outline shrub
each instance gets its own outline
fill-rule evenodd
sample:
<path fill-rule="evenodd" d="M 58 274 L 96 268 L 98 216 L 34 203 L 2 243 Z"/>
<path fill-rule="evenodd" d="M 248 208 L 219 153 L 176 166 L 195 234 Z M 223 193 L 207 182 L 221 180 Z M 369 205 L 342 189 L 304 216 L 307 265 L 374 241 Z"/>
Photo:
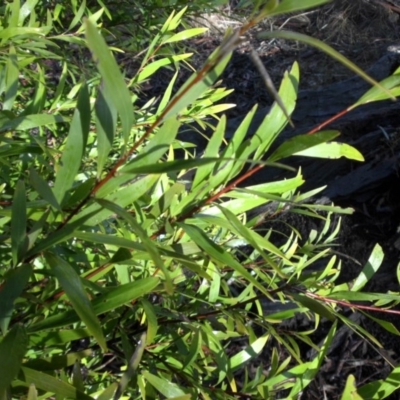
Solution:
<path fill-rule="evenodd" d="M 176 66 L 191 55 L 172 52 L 170 45 L 204 32 L 201 28 L 181 28 L 185 9 L 171 13 L 154 36 L 153 28 L 145 32 L 153 35 L 136 74 L 128 79 L 123 76 L 111 51 L 118 52 L 118 42 L 108 45 L 99 32 L 103 12 L 113 21 L 113 3 L 95 10 L 71 1 L 47 9 L 45 15 L 39 1 L 11 2 L 1 9 L 0 37 L 2 44 L 0 91 L 3 99 L 0 122 L 2 171 L 0 328 L 0 391 L 2 398 L 18 397 L 99 398 L 214 398 L 297 396 L 315 377 L 332 341 L 340 320 L 369 340 L 375 339 L 347 317 L 343 309 L 363 307 L 350 301 L 370 301 L 385 307 L 400 300 L 397 294 L 365 294 L 360 291 L 383 259 L 379 246 L 354 283 L 335 284 L 341 266 L 331 249 L 341 225 L 333 222 L 332 213 L 350 212 L 335 206 L 306 203 L 322 189 L 299 193 L 303 180 L 300 170 L 287 180 L 240 188 L 238 184 L 258 169 L 282 165 L 279 161 L 292 155 L 363 158 L 353 147 L 332 141 L 339 132 L 326 131 L 295 137 L 265 157 L 266 152 L 285 126 L 295 106 L 299 74 L 297 63 L 285 73 L 273 107 L 253 136 L 246 135 L 257 106 L 248 113 L 228 144 L 223 145 L 226 118 L 215 116 L 230 105 L 217 104 L 229 91 L 213 86 L 229 60 L 240 34 L 231 32 L 203 66 L 173 95 L 176 73 L 160 98 L 136 107 L 139 95 L 132 91 L 163 66 Z M 259 218 L 249 218 L 248 211 L 267 205 L 267 220 L 290 211 L 323 220 L 323 228 L 302 241 L 294 228 L 282 244 L 274 243 L 271 228 L 265 234 L 258 230 Z M 205 117 L 216 117 L 218 121 L 202 157 L 174 157 L 178 150 L 191 148 L 177 139 L 180 125 L 196 121 L 202 124 Z M 242 28 L 243 33 L 263 17 L 318 5 L 325 1 L 304 1 L 301 8 L 288 1 L 266 3 Z M 356 105 L 398 95 L 399 72 L 372 88 Z M 339 54 L 315 40 L 288 32 L 272 32 L 264 35 L 307 41 L 321 48 L 367 77 Z M 279 324 L 300 314 L 310 317 L 313 328 L 303 331 L 278 329 Z M 399 385 L 385 381 L 366 384 L 358 390 L 362 395 L 380 387 L 387 396 Z M 311 340 L 322 321 L 330 321 L 326 339 L 317 345 Z M 252 372 L 251 367 L 263 350 L 269 370 L 265 375 L 262 363 Z M 312 360 L 306 361 L 300 344 L 319 350 Z M 60 13 L 66 13 L 69 31 L 62 33 Z M 355 390 L 350 375 L 343 397 Z M 185 182 L 186 171 L 195 171 L 191 182 Z M 86 58 L 90 49 L 94 62 L 92 67 Z M 78 23 L 84 13 L 88 17 L 80 28 Z M 112 22 L 104 33 L 114 34 Z M 236 352 L 234 344 L 239 342 L 244 347 Z M 323 268 L 310 269 L 319 260 Z M 49 73 L 49 65 L 60 70 Z"/>

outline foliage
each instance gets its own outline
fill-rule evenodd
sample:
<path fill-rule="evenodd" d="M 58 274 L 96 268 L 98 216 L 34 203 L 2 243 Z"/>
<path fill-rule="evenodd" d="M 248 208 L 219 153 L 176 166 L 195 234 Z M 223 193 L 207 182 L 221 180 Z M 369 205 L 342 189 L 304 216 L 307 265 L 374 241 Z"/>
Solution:
<path fill-rule="evenodd" d="M 177 67 L 191 55 L 173 50 L 173 45 L 203 32 L 201 28 L 185 28 L 182 19 L 187 11 L 174 1 L 159 30 L 152 18 L 131 50 L 152 36 L 141 54 L 141 64 L 134 76 L 124 76 L 116 62 L 119 40 L 129 42 L 131 31 L 112 30 L 125 25 L 125 13 L 114 15 L 115 3 L 64 1 L 52 7 L 50 2 L 13 0 L 1 8 L 0 121 L 2 169 L 0 303 L 0 398 L 121 398 L 229 399 L 238 396 L 295 398 L 315 377 L 341 321 L 378 347 L 377 339 L 347 318 L 343 311 L 369 301 L 371 307 L 390 307 L 400 300 L 399 294 L 377 294 L 360 292 L 382 261 L 381 247 L 376 247 L 371 259 L 354 282 L 335 284 L 341 266 L 331 249 L 341 226 L 332 215 L 351 211 L 330 205 L 306 203 L 322 189 L 299 193 L 303 180 L 300 170 L 287 180 L 239 188 L 245 177 L 265 167 L 282 166 L 280 160 L 295 155 L 363 160 L 361 154 L 352 147 L 332 141 L 339 132 L 325 131 L 296 137 L 268 153 L 273 142 L 286 125 L 295 106 L 300 69 L 296 63 L 284 75 L 279 91 L 279 99 L 252 137 L 246 135 L 257 106 L 251 110 L 228 143 L 224 144 L 225 118 L 215 116 L 230 105 L 216 104 L 229 90 L 214 87 L 242 33 L 265 16 L 299 10 L 292 1 L 267 1 L 238 33 L 231 32 L 203 66 L 173 95 L 176 73 L 159 100 L 153 99 L 140 106 L 137 88 L 161 67 Z M 201 158 L 192 158 L 178 133 L 180 125 L 214 116 L 218 122 Z M 322 220 L 322 229 L 303 239 L 293 227 L 289 236 L 277 239 L 267 223 L 291 211 Z M 355 105 L 399 95 L 399 71 L 373 88 Z M 357 389 L 362 396 L 388 395 L 399 386 L 396 368 L 386 380 L 369 383 Z M 282 322 L 291 320 L 301 313 L 311 319 L 313 328 L 305 331 L 279 328 Z M 312 341 L 322 321 L 332 321 L 329 332 L 320 344 Z M 260 230 L 260 218 L 249 218 L 249 211 L 265 206 L 266 233 Z M 301 344 L 318 350 L 314 359 L 305 360 Z M 355 393 L 354 379 L 350 376 L 342 398 Z M 262 364 L 251 370 L 260 353 L 264 352 L 268 374 Z M 303 0 L 301 9 L 323 4 L 322 0 Z M 346 60 L 340 59 L 367 79 L 371 79 Z M 192 181 L 185 181 L 185 172 L 195 171 Z M 153 17 L 143 1 L 142 15 Z M 238 340 L 245 346 L 231 354 Z M 333 49 L 319 45 L 335 57 Z M 175 157 L 185 147 L 185 157 Z M 381 323 L 394 333 L 393 325 Z M 98 30 L 102 27 L 108 44 Z M 324 267 L 312 269 L 317 261 Z M 89 50 L 95 62 L 89 64 Z M 124 1 L 123 6 L 140 3 Z"/>

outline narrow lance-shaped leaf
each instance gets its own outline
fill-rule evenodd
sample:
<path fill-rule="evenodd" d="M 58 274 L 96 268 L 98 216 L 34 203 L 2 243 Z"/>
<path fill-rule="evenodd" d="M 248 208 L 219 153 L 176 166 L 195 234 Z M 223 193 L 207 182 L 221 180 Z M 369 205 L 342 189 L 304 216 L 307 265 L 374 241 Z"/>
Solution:
<path fill-rule="evenodd" d="M 13 264 L 16 265 L 19 261 L 27 249 L 28 241 L 26 232 L 27 226 L 26 201 L 26 195 L 25 186 L 24 182 L 21 180 L 17 182 L 15 191 L 13 199 L 12 209 L 11 226 L 11 240 Z"/>
<path fill-rule="evenodd" d="M 390 98 L 394 99 L 394 97 L 389 90 L 385 88 L 379 83 L 368 75 L 353 63 L 340 53 L 328 45 L 323 42 L 319 40 L 306 35 L 295 32 L 281 30 L 281 31 L 262 32 L 257 36 L 261 39 L 274 39 L 279 38 L 298 41 L 308 44 L 323 51 L 330 56 L 340 62 L 348 68 L 353 71 L 366 81 L 372 85 L 376 86 L 386 93 L 387 93 Z"/>
<path fill-rule="evenodd" d="M 15 300 L 20 296 L 28 281 L 32 273 L 32 266 L 25 264 L 20 267 L 16 269 L 9 270 L 5 275 L 3 284 L 0 293 L 0 327 L 4 335 L 8 328 L 9 322 L 10 322 Z"/>
<path fill-rule="evenodd" d="M 319 132 L 312 135 L 299 135 L 287 140 L 281 145 L 278 148 L 269 158 L 269 161 L 277 161 L 279 160 L 308 149 L 325 142 L 333 139 L 339 135 L 339 131 L 326 131 L 322 132 Z"/>
<path fill-rule="evenodd" d="M 140 338 L 135 351 L 130 360 L 127 369 L 123 375 L 119 384 L 116 392 L 113 399 L 118 400 L 122 395 L 136 371 L 142 358 L 146 345 L 146 333 L 143 333 Z"/>
<path fill-rule="evenodd" d="M 23 358 L 27 349 L 28 342 L 28 338 L 24 327 L 20 325 L 14 325 L 14 326 L 3 339 L 0 343 L 0 398 L 5 398 L 4 395 L 7 389 L 20 370 Z"/>
<path fill-rule="evenodd" d="M 7 57 L 6 72 L 6 88 L 5 92 L 4 101 L 2 105 L 2 110 L 11 110 L 13 107 L 15 98 L 18 92 L 18 79 L 19 75 L 17 55 L 14 47 L 10 47 L 9 56 Z"/>
<path fill-rule="evenodd" d="M 335 159 L 343 157 L 354 160 L 359 161 L 364 161 L 364 157 L 358 150 L 351 146 L 345 143 L 330 142 L 328 143 L 322 143 L 318 145 L 312 147 L 295 153 L 295 155 L 300 156 L 305 156 L 309 157 L 320 158 Z"/>
<path fill-rule="evenodd" d="M 100 177 L 112 146 L 117 122 L 117 112 L 113 103 L 109 100 L 110 98 L 106 88 L 99 90 L 95 105 L 96 127 L 98 144 L 97 171 L 97 176 Z"/>
<path fill-rule="evenodd" d="M 58 203 L 62 204 L 65 199 L 65 194 L 72 186 L 80 167 L 86 146 L 90 125 L 90 113 L 91 115 L 88 89 L 84 83 L 80 91 L 77 104 L 71 124 L 67 139 L 67 142 L 61 158 L 59 170 L 58 170 L 54 186 L 54 193 Z"/>
<path fill-rule="evenodd" d="M 60 205 L 58 203 L 51 188 L 48 183 L 44 180 L 40 174 L 39 174 L 32 168 L 30 171 L 30 182 L 35 189 L 43 199 L 47 201 L 50 205 L 56 209 L 56 210 L 61 211 Z"/>
<path fill-rule="evenodd" d="M 95 26 L 90 20 L 86 20 L 85 24 L 86 32 L 86 36 L 89 48 L 92 52 L 94 58 L 97 63 L 97 67 L 102 76 L 105 88 L 110 100 L 114 105 L 119 114 L 122 124 L 125 144 L 128 141 L 131 128 L 134 121 L 134 117 L 133 108 L 129 91 L 123 77 L 113 56 L 105 41 L 100 34 Z"/>
<path fill-rule="evenodd" d="M 94 398 L 81 392 L 73 386 L 55 377 L 43 372 L 37 371 L 33 369 L 25 367 L 21 367 L 21 373 L 19 379 L 29 385 L 33 383 L 37 388 L 55 394 L 57 398 L 63 399 L 66 398 L 81 400 L 92 400 Z"/>
<path fill-rule="evenodd" d="M 155 289 L 159 284 L 160 280 L 154 277 L 149 277 L 123 285 L 121 285 L 94 299 L 92 303 L 93 308 L 96 315 L 102 314 L 121 306 L 149 293 Z M 72 324 L 79 321 L 79 317 L 73 309 L 48 318 L 29 327 L 29 332 L 37 332 L 42 330 L 51 329 Z"/>
<path fill-rule="evenodd" d="M 86 325 L 88 329 L 98 342 L 104 351 L 106 351 L 107 346 L 100 323 L 95 313 L 82 284 L 81 279 L 72 266 L 61 258 L 51 253 L 46 253 L 45 255 L 46 259 L 61 285 L 77 314 Z"/>

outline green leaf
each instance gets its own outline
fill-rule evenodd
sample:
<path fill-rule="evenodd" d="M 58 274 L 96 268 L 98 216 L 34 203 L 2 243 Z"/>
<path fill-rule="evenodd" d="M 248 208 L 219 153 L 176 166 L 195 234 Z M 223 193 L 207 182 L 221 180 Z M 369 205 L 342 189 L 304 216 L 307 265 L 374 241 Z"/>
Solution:
<path fill-rule="evenodd" d="M 267 15 L 270 16 L 282 14 L 290 13 L 298 11 L 302 11 L 303 12 L 309 8 L 312 8 L 326 3 L 331 0 L 304 0 L 300 1 L 296 0 L 284 0 L 279 2 L 279 4 L 271 10 L 267 10 Z"/>
<path fill-rule="evenodd" d="M 28 246 L 27 229 L 27 218 L 26 195 L 25 185 L 23 181 L 19 180 L 16 185 L 12 206 L 11 229 L 11 240 L 13 264 L 17 265 L 26 252 Z"/>
<path fill-rule="evenodd" d="M 363 71 L 339 52 L 335 50 L 331 47 L 323 42 L 319 40 L 303 34 L 296 32 L 282 30 L 276 31 L 264 32 L 258 35 L 258 38 L 263 39 L 274 39 L 278 38 L 297 41 L 305 43 L 310 45 L 321 50 L 333 58 L 340 62 L 348 68 L 353 71 L 366 81 L 371 84 L 388 94 L 390 98 L 394 98 L 387 89 L 386 89 L 380 84 L 375 80 L 369 76 Z M 296 1 L 294 0 L 288 0 L 291 1 Z"/>
<path fill-rule="evenodd" d="M 0 343 L 0 397 L 5 398 L 5 392 L 8 388 L 20 370 L 23 358 L 27 350 L 28 342 L 28 338 L 25 329 L 22 325 L 16 324 L 7 334 Z"/>
<path fill-rule="evenodd" d="M 381 266 L 384 256 L 382 248 L 378 243 L 374 247 L 370 256 L 362 271 L 360 272 L 358 276 L 354 281 L 352 285 L 352 289 L 351 290 L 356 292 L 361 290 L 365 285 L 369 281 L 379 268 Z"/>
<path fill-rule="evenodd" d="M 195 362 L 196 358 L 198 358 L 201 350 L 201 346 L 202 342 L 201 332 L 199 328 L 197 328 L 192 335 L 191 342 L 188 355 L 187 355 L 185 359 L 183 368 L 181 369 L 185 369 L 187 368 Z"/>
<path fill-rule="evenodd" d="M 180 226 L 198 246 L 204 250 L 205 254 L 209 256 L 217 262 L 223 265 L 232 267 L 236 271 L 244 278 L 250 282 L 262 292 L 268 296 L 268 292 L 261 282 L 248 272 L 248 270 L 242 266 L 242 264 L 235 260 L 233 256 L 215 243 L 198 227 L 187 224 L 179 223 L 178 226 Z"/>
<path fill-rule="evenodd" d="M 137 156 L 118 172 L 122 173 L 157 173 L 168 172 L 163 170 L 164 166 L 167 167 L 168 163 L 156 164 L 169 148 L 170 145 L 176 137 L 180 123 L 178 119 L 173 117 L 164 122 L 160 129 L 156 132 L 154 136 L 143 152 Z M 174 164 L 174 161 L 170 162 Z"/>
<path fill-rule="evenodd" d="M 331 143 L 324 143 L 315 146 L 306 150 L 300 151 L 294 154 L 300 156 L 306 156 L 315 158 L 319 158 L 336 159 L 342 157 L 358 161 L 364 161 L 364 157 L 358 150 L 351 146 L 345 143 L 329 142 Z"/>
<path fill-rule="evenodd" d="M 86 325 L 88 329 L 98 342 L 104 351 L 107 351 L 107 345 L 103 334 L 101 325 L 95 313 L 92 305 L 83 287 L 80 277 L 70 265 L 59 257 L 51 253 L 45 253 L 45 257 L 55 275 L 70 301 L 74 309 L 80 318 Z"/>
<path fill-rule="evenodd" d="M 149 293 L 159 285 L 159 278 L 149 277 L 119 286 L 98 297 L 92 301 L 92 306 L 95 314 L 98 315 L 110 311 L 141 297 Z M 72 324 L 80 321 L 80 319 L 75 311 L 71 310 L 47 318 L 30 326 L 28 333 L 55 328 Z"/>
<path fill-rule="evenodd" d="M 178 92 L 171 100 L 169 104 L 164 111 L 163 120 L 167 119 L 180 113 L 185 108 L 196 101 L 217 79 L 221 75 L 229 61 L 233 50 L 233 47 L 219 63 L 202 77 L 198 72 L 193 74 Z"/>
<path fill-rule="evenodd" d="M 261 353 L 264 348 L 266 343 L 270 336 L 270 334 L 266 334 L 256 339 L 252 344 L 248 346 L 243 350 L 233 356 L 229 360 L 229 367 L 231 371 L 234 371 L 241 367 L 250 360 L 255 358 Z"/>
<path fill-rule="evenodd" d="M 122 377 L 117 390 L 114 397 L 114 400 L 118 400 L 122 395 L 131 380 L 136 372 L 143 355 L 146 345 L 147 340 L 146 339 L 146 333 L 143 333 L 137 345 L 136 349 L 129 362 L 128 367 Z"/>
<path fill-rule="evenodd" d="M 208 28 L 193 28 L 185 30 L 184 30 L 173 35 L 169 38 L 167 40 L 163 40 L 163 43 L 169 43 L 186 40 L 194 36 L 203 34 L 203 33 L 207 32 Z"/>
<path fill-rule="evenodd" d="M 99 204 L 106 208 L 110 210 L 129 223 L 132 228 L 134 233 L 139 237 L 153 261 L 155 266 L 161 270 L 164 273 L 166 289 L 169 294 L 172 294 L 173 290 L 173 286 L 171 278 L 169 272 L 165 266 L 163 261 L 160 256 L 159 252 L 155 244 L 148 236 L 146 232 L 134 218 L 131 214 L 121 207 L 115 204 L 102 199 L 98 199 Z"/>
<path fill-rule="evenodd" d="M 174 55 L 167 58 L 163 58 L 155 61 L 149 64 L 145 67 L 143 69 L 135 78 L 134 80 L 137 84 L 141 82 L 158 71 L 158 70 L 164 66 L 184 60 L 188 58 L 193 54 L 191 53 L 187 53 L 189 54 Z"/>
<path fill-rule="evenodd" d="M 348 109 L 351 110 L 363 104 L 366 104 L 375 101 L 380 101 L 385 100 L 392 97 L 385 93 L 381 89 L 374 86 L 370 89 L 355 103 Z M 398 72 L 386 78 L 379 83 L 387 89 L 390 90 L 393 96 L 399 96 L 399 93 L 395 94 L 392 89 L 399 89 L 398 87 L 400 84 L 400 70 Z"/>
<path fill-rule="evenodd" d="M 345 387 L 342 394 L 341 400 L 363 400 L 363 397 L 359 396 L 357 392 L 355 377 L 354 376 L 350 374 L 347 378 Z"/>
<path fill-rule="evenodd" d="M 156 336 L 159 327 L 157 318 L 153 305 L 147 300 L 142 298 L 141 303 L 141 304 L 145 313 L 147 322 L 147 337 L 146 344 L 148 345 L 152 344 Z"/>
<path fill-rule="evenodd" d="M 331 321 L 335 321 L 335 317 L 331 310 L 326 306 L 318 301 L 303 295 L 294 293 L 291 295 L 293 299 L 299 303 L 303 306 L 321 316 L 326 318 Z"/>
<path fill-rule="evenodd" d="M 2 110 L 9 110 L 13 109 L 15 99 L 17 95 L 18 91 L 18 79 L 19 77 L 18 62 L 16 53 L 15 48 L 11 45 L 7 59 L 6 72 L 6 86 L 5 91 L 4 100 L 2 104 Z"/>
<path fill-rule="evenodd" d="M 108 160 L 108 155 L 113 144 L 117 121 L 117 111 L 113 103 L 109 100 L 110 98 L 109 94 L 106 92 L 106 88 L 99 90 L 95 105 L 95 111 L 97 135 L 98 144 L 97 148 L 98 152 L 97 163 L 97 177 L 99 178 L 101 175 L 105 164 Z"/>
<path fill-rule="evenodd" d="M 128 142 L 129 137 L 134 118 L 133 108 L 131 100 L 131 96 L 116 62 L 104 40 L 93 23 L 88 18 L 85 22 L 86 36 L 89 49 L 91 50 L 98 69 L 102 76 L 105 89 L 110 101 L 114 106 L 118 112 L 122 123 L 124 142 Z"/>
<path fill-rule="evenodd" d="M 10 120 L 0 125 L 0 133 L 3 132 L 15 130 L 28 130 L 57 123 L 64 122 L 68 121 L 68 119 L 60 115 L 42 114 L 37 114 L 35 115 L 21 116 Z"/>
<path fill-rule="evenodd" d="M 57 201 L 51 188 L 47 182 L 32 168 L 31 168 L 29 173 L 30 179 L 31 184 L 42 198 L 48 202 L 55 210 L 61 211 L 61 208 Z"/>
<path fill-rule="evenodd" d="M 171 398 L 185 395 L 185 393 L 180 387 L 164 378 L 164 379 L 152 374 L 146 371 L 143 374 L 144 378 L 160 393 L 167 398 Z"/>
<path fill-rule="evenodd" d="M 146 163 L 146 165 L 136 166 L 136 163 L 132 165 L 128 165 L 120 171 L 123 173 L 148 174 L 156 174 L 186 170 L 210 164 L 214 164 L 222 159 L 215 157 L 213 158 L 205 158 L 197 159 L 199 158 L 184 160 L 176 160 L 164 162 L 156 164 Z M 141 156 L 138 156 L 138 160 L 142 161 Z M 147 155 L 145 154 L 143 157 Z"/>
<path fill-rule="evenodd" d="M 393 369 L 393 370 L 386 379 L 374 381 L 362 386 L 358 389 L 358 393 L 362 399 L 366 399 L 377 400 L 383 399 L 389 396 L 400 388 L 400 368 L 399 366 Z"/>
<path fill-rule="evenodd" d="M 27 284 L 32 273 L 32 266 L 25 264 L 20 267 L 8 271 L 4 276 L 4 280 L 0 292 L 0 327 L 4 335 L 6 332 L 11 318 L 15 300 L 19 297 Z"/>
<path fill-rule="evenodd" d="M 68 31 L 72 29 L 74 27 L 79 23 L 85 11 L 86 7 L 86 0 L 83 0 L 78 10 L 75 14 L 75 15 L 68 28 Z"/>
<path fill-rule="evenodd" d="M 298 153 L 314 147 L 315 146 L 333 139 L 339 135 L 339 132 L 335 131 L 326 131 L 322 132 L 319 132 L 312 135 L 299 135 L 292 138 L 286 141 L 269 157 L 269 161 L 277 161 L 283 158 L 285 158 Z"/>
<path fill-rule="evenodd" d="M 65 148 L 62 155 L 53 190 L 58 203 L 62 204 L 65 199 L 65 194 L 72 186 L 76 176 L 80 168 L 85 150 L 90 126 L 90 118 L 91 114 L 88 89 L 86 85 L 82 85 L 79 95 L 77 104 L 71 124 Z"/>
<path fill-rule="evenodd" d="M 93 398 L 81 392 L 73 386 L 65 382 L 46 373 L 40 372 L 26 367 L 22 367 L 19 379 L 26 383 L 27 387 L 33 384 L 39 389 L 55 394 L 57 398 L 68 398 L 80 400 L 93 400 Z"/>
<path fill-rule="evenodd" d="M 29 387 L 27 398 L 27 400 L 37 400 L 37 392 L 36 388 L 34 384 L 30 384 Z"/>

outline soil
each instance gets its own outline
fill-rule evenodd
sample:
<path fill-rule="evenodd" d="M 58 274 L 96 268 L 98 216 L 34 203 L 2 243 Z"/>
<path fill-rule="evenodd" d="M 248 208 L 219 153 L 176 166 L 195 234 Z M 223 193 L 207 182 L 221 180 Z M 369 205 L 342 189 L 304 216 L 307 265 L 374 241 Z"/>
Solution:
<path fill-rule="evenodd" d="M 298 43 L 291 43 L 280 40 L 263 41 L 256 38 L 258 31 L 284 28 L 313 36 L 329 44 L 363 69 L 367 69 L 385 54 L 389 45 L 400 45 L 400 0 L 338 0 L 315 10 L 266 21 L 245 38 L 233 57 L 222 78 L 224 85 L 236 90 L 222 102 L 236 104 L 236 107 L 226 112 L 228 119 L 244 116 L 256 102 L 263 107 L 271 105 L 272 99 L 264 87 L 258 72 L 248 55 L 251 47 L 257 50 L 275 85 L 279 85 L 283 74 L 295 60 L 299 62 L 301 70 L 300 89 L 320 89 L 333 83 L 344 81 L 353 76 L 353 72 L 319 51 Z M 344 216 L 338 244 L 343 264 L 340 280 L 347 282 L 356 277 L 368 259 L 375 244 L 379 242 L 385 253 L 383 265 L 365 290 L 377 292 L 399 291 L 399 283 L 396 273 L 400 257 L 400 177 L 398 168 L 400 149 L 400 104 L 396 112 L 358 121 L 344 127 L 343 141 L 360 141 L 379 131 L 383 131 L 379 144 L 365 153 L 366 163 L 373 160 L 378 164 L 391 157 L 391 171 L 381 178 L 347 195 L 329 196 L 338 205 L 354 208 L 355 212 L 349 216 Z M 358 384 L 385 378 L 400 361 L 400 338 L 359 313 L 348 310 L 347 316 L 358 320 L 360 325 L 375 336 L 382 345 L 382 349 L 372 345 L 345 327 L 340 328 L 336 341 L 338 345 L 329 352 L 317 377 L 299 398 L 304 399 L 340 399 L 347 376 L 353 374 Z M 220 43 L 221 35 L 218 30 L 224 31 L 227 26 L 234 26 L 242 17 L 236 13 L 232 3 L 230 8 L 225 11 L 229 16 L 205 16 L 204 20 L 213 26 L 212 34 L 192 41 L 191 46 L 197 53 L 194 64 L 201 65 L 214 48 Z M 169 72 L 164 72 L 154 80 L 150 81 L 146 93 L 149 98 L 162 92 L 171 76 Z M 391 322 L 400 331 L 400 318 L 394 314 L 376 313 L 372 316 Z M 330 322 L 324 321 L 312 339 L 318 343 L 328 331 Z M 357 169 L 356 163 L 348 162 L 346 172 L 340 172 L 338 179 Z M 304 226 L 304 219 L 300 216 L 292 221 L 294 226 Z M 268 366 L 270 346 L 263 355 L 263 365 Z M 182 70 L 179 80 L 183 82 L 189 73 Z M 311 175 L 307 183 L 312 186 L 318 184 Z M 400 399 L 400 391 L 391 395 L 388 399 Z M 284 359 L 286 354 L 283 348 L 280 356 Z M 313 356 L 306 349 L 305 357 Z M 347 106 L 345 98 L 342 106 Z"/>

